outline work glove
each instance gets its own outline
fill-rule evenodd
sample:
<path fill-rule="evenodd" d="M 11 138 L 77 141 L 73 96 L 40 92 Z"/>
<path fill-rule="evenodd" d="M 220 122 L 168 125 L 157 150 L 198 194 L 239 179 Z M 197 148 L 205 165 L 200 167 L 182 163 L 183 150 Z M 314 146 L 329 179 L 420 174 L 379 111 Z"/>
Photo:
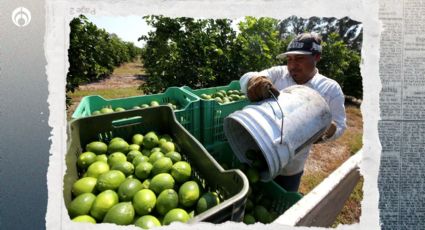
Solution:
<path fill-rule="evenodd" d="M 272 93 L 275 97 L 278 97 L 280 93 L 279 92 L 273 85 L 273 84 L 270 80 L 270 79 L 264 76 L 259 76 L 257 77 L 253 77 L 249 80 L 247 90 L 247 96 L 250 101 L 255 102 L 256 102 L 272 97 Z"/>

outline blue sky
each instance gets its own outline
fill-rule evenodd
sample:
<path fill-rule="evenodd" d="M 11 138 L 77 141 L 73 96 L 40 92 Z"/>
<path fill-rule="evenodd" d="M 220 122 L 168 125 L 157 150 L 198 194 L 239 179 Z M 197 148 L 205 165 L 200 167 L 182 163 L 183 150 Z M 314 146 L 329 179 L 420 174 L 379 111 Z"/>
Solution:
<path fill-rule="evenodd" d="M 89 20 L 97 26 L 97 27 L 105 29 L 108 32 L 117 34 L 122 40 L 132 42 L 137 46 L 140 47 L 144 46 L 142 42 L 138 42 L 137 39 L 142 35 L 146 35 L 152 28 L 148 26 L 142 16 L 131 16 L 121 17 L 115 16 L 111 17 L 105 16 L 87 16 Z"/>

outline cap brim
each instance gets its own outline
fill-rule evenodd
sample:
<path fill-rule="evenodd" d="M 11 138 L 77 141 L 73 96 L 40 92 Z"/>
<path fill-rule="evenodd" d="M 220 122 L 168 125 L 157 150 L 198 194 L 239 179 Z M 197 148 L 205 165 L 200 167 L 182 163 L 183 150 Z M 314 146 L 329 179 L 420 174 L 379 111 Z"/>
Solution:
<path fill-rule="evenodd" d="M 292 54 L 307 55 L 311 55 L 312 53 L 313 52 L 305 51 L 290 51 L 288 52 L 287 52 L 277 55 L 276 58 L 281 59 L 286 58 L 284 57 L 288 57 L 286 56 Z"/>

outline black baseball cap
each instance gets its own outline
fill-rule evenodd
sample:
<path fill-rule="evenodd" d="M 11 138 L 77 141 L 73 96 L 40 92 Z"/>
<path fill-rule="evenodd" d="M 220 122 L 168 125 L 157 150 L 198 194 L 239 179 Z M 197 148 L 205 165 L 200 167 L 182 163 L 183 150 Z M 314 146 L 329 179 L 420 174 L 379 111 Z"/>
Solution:
<path fill-rule="evenodd" d="M 277 58 L 282 59 L 280 58 L 284 58 L 289 54 L 297 54 L 310 55 L 320 53 L 322 52 L 321 39 L 318 35 L 310 33 L 302 33 L 304 34 L 300 34 L 290 42 L 285 53 L 284 53 L 277 55 Z"/>

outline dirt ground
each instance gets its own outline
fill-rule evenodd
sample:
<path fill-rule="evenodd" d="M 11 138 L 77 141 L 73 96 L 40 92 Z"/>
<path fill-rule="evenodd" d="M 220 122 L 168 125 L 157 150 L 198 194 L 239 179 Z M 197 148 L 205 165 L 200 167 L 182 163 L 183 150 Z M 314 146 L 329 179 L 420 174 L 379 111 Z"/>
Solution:
<path fill-rule="evenodd" d="M 142 72 L 136 72 L 143 66 L 138 63 L 126 63 L 121 66 L 115 70 L 111 76 L 100 81 L 79 86 L 79 90 L 90 90 L 122 88 L 136 86 L 140 85 L 143 81 L 144 76 Z"/>

